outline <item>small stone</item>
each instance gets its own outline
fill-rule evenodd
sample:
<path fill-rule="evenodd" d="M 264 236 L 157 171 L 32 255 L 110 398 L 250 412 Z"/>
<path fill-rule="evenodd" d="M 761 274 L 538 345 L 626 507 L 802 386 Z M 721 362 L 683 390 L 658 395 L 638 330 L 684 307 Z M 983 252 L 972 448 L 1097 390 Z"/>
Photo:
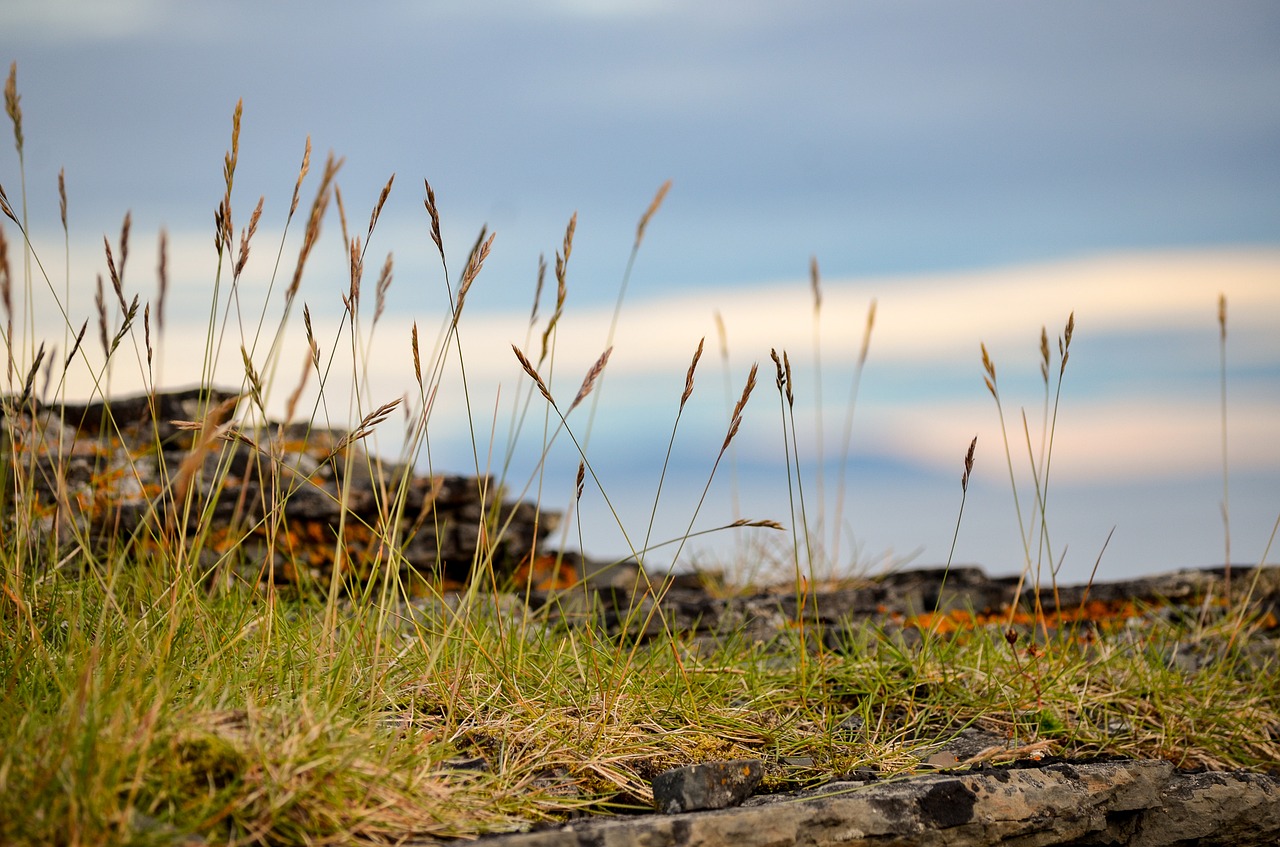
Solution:
<path fill-rule="evenodd" d="M 758 760 L 734 760 L 696 764 L 670 770 L 656 776 L 653 781 L 654 802 L 657 809 L 664 814 L 676 814 L 685 812 L 725 808 L 739 804 L 749 797 L 762 780 L 764 774 L 763 763 Z"/>

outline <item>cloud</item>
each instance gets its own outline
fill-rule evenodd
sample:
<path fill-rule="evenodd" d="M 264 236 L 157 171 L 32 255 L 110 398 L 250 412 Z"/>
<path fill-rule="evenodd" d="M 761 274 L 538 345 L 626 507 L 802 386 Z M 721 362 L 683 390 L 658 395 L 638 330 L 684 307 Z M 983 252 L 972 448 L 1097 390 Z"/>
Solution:
<path fill-rule="evenodd" d="M 872 296 L 879 302 L 860 402 L 854 452 L 942 470 L 953 467 L 973 433 L 979 432 L 984 463 L 1004 452 L 993 401 L 982 389 L 977 342 L 986 342 L 996 360 L 1014 455 L 1025 452 L 1019 411 L 1025 403 L 1037 445 L 1043 401 L 1034 340 L 1042 323 L 1054 338 L 1073 309 L 1077 330 L 1054 447 L 1055 471 L 1063 481 L 1133 477 L 1162 478 L 1214 470 L 1221 461 L 1217 382 L 1217 296 L 1228 295 L 1229 362 L 1243 374 L 1231 379 L 1231 460 L 1256 470 L 1280 470 L 1280 452 L 1272 436 L 1277 412 L 1274 389 L 1280 357 L 1276 323 L 1280 318 L 1280 250 L 1241 250 L 1112 255 L 1066 262 L 917 277 L 823 281 L 821 318 L 826 456 L 838 456 L 848 385 Z M 622 313 L 606 378 L 601 424 L 616 431 L 665 429 L 698 339 L 708 339 L 685 427 L 698 431 L 721 427 L 724 413 L 715 315 L 724 318 L 733 365 L 732 392 L 738 391 L 750 361 L 761 363 L 759 395 L 774 390 L 769 349 L 787 350 L 794 365 L 802 433 L 813 428 L 813 298 L 807 280 L 790 280 L 732 291 L 701 291 L 632 301 Z M 389 309 L 371 334 L 372 297 L 367 297 L 353 357 L 350 330 L 334 296 L 318 295 L 310 288 L 313 333 L 326 367 L 325 404 L 337 425 L 347 424 L 357 382 L 364 387 L 363 410 L 418 390 L 409 337 L 416 322 L 423 379 L 443 371 L 431 424 L 442 438 L 469 438 L 464 395 L 484 432 L 496 416 L 503 430 L 511 403 L 531 386 L 511 350 L 514 343 L 538 363 L 543 325 L 530 329 L 526 312 L 464 314 L 460 329 L 467 380 L 465 396 L 455 348 L 441 349 L 447 322 L 439 313 L 407 314 Z M 263 378 L 273 377 L 270 412 L 280 415 L 309 350 L 298 299 L 274 358 L 267 355 L 281 310 L 260 306 L 264 283 L 247 284 L 234 297 L 224 277 L 220 307 L 239 301 L 240 314 L 218 319 L 221 352 L 215 382 L 238 386 L 244 373 L 240 344 L 253 351 L 260 313 L 266 317 L 252 360 Z M 213 270 L 207 236 L 170 237 L 171 300 L 165 337 L 153 339 L 165 386 L 189 385 L 201 380 Z M 611 308 L 566 311 L 553 338 L 552 355 L 537 366 L 563 408 L 607 344 Z M 102 359 L 91 290 L 73 295 L 72 324 L 91 319 L 82 362 L 73 366 L 67 387 L 70 397 L 87 396 Z M 110 380 L 115 392 L 141 391 L 145 345 L 140 327 L 123 344 Z M 757 397 L 741 439 L 763 455 L 776 448 L 776 422 Z M 140 246 L 131 255 L 125 290 L 153 299 L 153 258 Z M 60 340 L 64 331 L 56 309 L 38 308 L 41 338 Z M 100 246 L 75 249 L 72 266 L 101 265 Z M 317 396 L 317 381 L 313 373 L 302 407 L 309 409 Z M 108 281 L 109 331 L 117 324 Z M 1116 339 L 1141 338 L 1115 354 Z M 1136 356 L 1135 361 L 1109 362 L 1111 355 Z M 279 236 L 260 232 L 265 245 Z"/>
<path fill-rule="evenodd" d="M 161 0 L 96 0 L 88 3 L 77 0 L 10 0 L 6 5 L 6 28 L 10 34 L 50 41 L 85 40 L 108 41 L 156 31 L 171 20 L 167 4 Z"/>

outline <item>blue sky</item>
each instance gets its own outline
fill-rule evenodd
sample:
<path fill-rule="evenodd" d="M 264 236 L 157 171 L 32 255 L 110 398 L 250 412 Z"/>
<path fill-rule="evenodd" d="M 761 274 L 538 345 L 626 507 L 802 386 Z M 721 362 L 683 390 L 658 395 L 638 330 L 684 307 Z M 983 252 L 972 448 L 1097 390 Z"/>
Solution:
<path fill-rule="evenodd" d="M 824 504 L 833 509 L 845 399 L 870 299 L 880 308 L 858 406 L 840 568 L 910 556 L 923 564 L 945 560 L 959 503 L 958 468 L 969 439 L 979 433 L 978 463 L 955 556 L 1006 573 L 1022 562 L 995 408 L 981 383 L 979 340 L 996 356 L 1009 413 L 1039 417 L 1038 335 L 1042 323 L 1055 338 L 1072 308 L 1078 322 L 1055 441 L 1052 525 L 1066 574 L 1086 577 L 1109 528 L 1118 527 L 1100 569 L 1104 576 L 1214 563 L 1222 559 L 1216 296 L 1229 296 L 1233 559 L 1257 560 L 1280 506 L 1280 58 L 1280 10 L 1273 3 L 1071 2 L 433 2 L 266 4 L 16 0 L 0 10 L 2 58 L 18 62 L 33 240 L 58 281 L 65 276 L 54 179 L 66 167 L 71 235 L 72 312 L 92 315 L 91 279 L 104 268 L 100 241 L 133 212 L 132 291 L 153 294 L 155 232 L 168 230 L 174 281 L 164 375 L 179 383 L 193 354 L 180 339 L 202 336 L 215 271 L 209 235 L 235 101 L 245 100 L 234 209 L 238 229 L 261 194 L 266 208 L 242 294 L 265 296 L 305 138 L 314 144 L 313 177 L 328 149 L 347 159 L 338 179 L 355 230 L 392 172 L 397 182 L 369 247 L 372 266 L 394 250 L 396 275 L 368 382 L 377 403 L 406 391 L 405 338 L 410 321 L 437 327 L 445 297 L 422 206 L 422 178 L 436 189 L 452 268 L 485 223 L 498 238 L 469 300 L 464 336 L 486 433 L 500 389 L 499 431 L 520 381 L 508 344 L 523 343 L 538 254 L 553 256 L 571 213 L 579 214 L 555 385 L 568 395 L 602 348 L 638 217 L 664 179 L 674 183 L 638 258 L 602 397 L 591 455 L 631 535 L 642 536 L 688 358 L 702 335 L 709 343 L 654 535 L 682 531 L 722 437 L 726 408 L 752 360 L 765 367 L 731 466 L 726 456 L 697 526 L 736 514 L 789 520 L 769 348 L 788 349 L 797 364 L 799 431 L 812 510 L 818 498 L 817 456 L 826 456 Z M 333 218 L 300 295 L 335 336 L 346 270 Z M 435 460 L 464 471 L 472 459 L 458 402 L 442 403 Z M 806 272 L 812 254 L 822 264 L 822 449 L 817 445 L 812 303 Z M 587 496 L 583 525 L 589 553 L 626 552 L 601 498 Z M 562 503 L 577 460 L 557 442 L 545 481 Z M 732 389 L 723 388 L 714 315 L 727 326 Z M 0 151 L 0 181 L 12 198 L 20 185 L 12 147 Z M 723 537 L 702 558 L 742 554 Z M 284 267 L 297 255 L 297 226 L 284 242 Z"/>

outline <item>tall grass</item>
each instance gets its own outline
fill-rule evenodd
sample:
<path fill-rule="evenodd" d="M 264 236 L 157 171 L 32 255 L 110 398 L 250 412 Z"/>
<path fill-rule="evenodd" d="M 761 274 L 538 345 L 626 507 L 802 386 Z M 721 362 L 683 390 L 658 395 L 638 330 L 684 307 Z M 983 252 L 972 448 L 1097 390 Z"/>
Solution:
<path fill-rule="evenodd" d="M 432 445 L 437 404 L 476 405 L 462 359 L 465 305 L 497 241 L 483 229 L 465 252 L 447 252 L 435 190 L 425 181 L 423 204 L 448 303 L 433 341 L 414 324 L 403 348 L 412 356 L 414 383 L 402 398 L 369 395 L 371 353 L 395 274 L 390 251 L 369 254 L 396 177 L 370 197 L 368 225 L 353 232 L 337 177 L 343 160 L 329 155 L 315 182 L 291 268 L 283 256 L 312 166 L 308 139 L 278 245 L 260 246 L 263 198 L 237 230 L 240 106 L 235 107 L 217 211 L 198 404 L 179 422 L 155 421 L 167 356 L 177 355 L 165 304 L 174 296 L 162 232 L 156 298 L 133 294 L 131 223 L 103 247 L 106 269 L 92 315 L 84 319 L 32 246 L 25 208 L 24 140 L 14 67 L 6 87 L 6 109 L 16 134 L 23 202 L 16 209 L 0 186 L 0 304 L 7 369 L 0 448 L 0 844 L 174 843 L 190 836 L 231 844 L 340 844 L 462 837 L 649 804 L 651 776 L 670 766 L 717 758 L 764 758 L 772 789 L 803 784 L 866 767 L 907 774 L 962 726 L 978 724 L 1012 739 L 983 758 L 1009 761 L 1034 751 L 1133 753 L 1221 767 L 1273 763 L 1280 751 L 1268 728 L 1280 721 L 1273 660 L 1255 656 L 1264 622 L 1239 605 L 1237 617 L 1206 619 L 1195 636 L 1231 635 L 1219 661 L 1186 675 L 1164 660 L 1188 635 L 1174 620 L 1143 635 L 1035 641 L 1026 622 L 956 629 L 945 608 L 912 620 L 818 627 L 819 589 L 804 490 L 795 380 L 786 351 L 774 356 L 788 479 L 794 618 L 765 638 L 728 628 L 712 638 L 676 630 L 661 606 L 673 578 L 638 566 L 660 545 L 682 552 L 705 532 L 755 525 L 777 533 L 783 524 L 739 516 L 726 528 L 699 529 L 698 516 L 724 461 L 730 463 L 758 374 L 755 364 L 726 394 L 728 417 L 701 494 L 680 537 L 655 540 L 652 522 L 704 347 L 699 341 L 682 384 L 673 380 L 674 421 L 648 527 L 623 526 L 637 583 L 612 626 L 585 583 L 555 593 L 540 612 L 503 550 L 516 518 L 504 494 L 542 504 L 545 461 L 558 437 L 574 443 L 578 469 L 571 500 L 611 496 L 587 439 L 611 353 L 607 344 L 567 403 L 552 389 L 576 218 L 555 253 L 556 306 L 543 321 L 537 309 L 546 263 L 541 263 L 526 341 L 513 354 L 528 381 L 513 404 L 506 445 L 472 428 L 470 462 L 480 514 L 471 517 L 475 551 L 462 585 L 410 568 L 405 551 L 416 535 L 457 518 L 427 504 L 416 517 L 409 508 L 415 468 L 431 480 L 446 466 Z M 89 423 L 40 417 L 46 400 L 65 400 L 71 369 L 82 369 L 101 408 L 103 443 L 121 442 L 133 423 L 111 390 L 114 368 L 138 368 L 151 400 L 149 448 L 115 468 L 101 452 L 85 460 L 86 473 L 141 492 L 134 530 L 97 533 L 80 479 L 45 473 L 77 457 L 57 428 Z M 345 285 L 338 324 L 323 337 L 302 289 L 336 213 Z M 286 506 L 318 492 L 337 514 L 322 547 L 328 564 L 315 576 L 297 550 Z M 1035 518 L 1021 529 L 1028 565 L 1042 554 L 1055 573 L 1045 518 L 1054 423 L 1046 400 L 1046 435 L 1034 466 Z M 62 351 L 33 337 L 37 293 L 64 320 Z M 843 495 L 854 404 L 875 316 L 871 306 L 844 424 L 839 497 Z M 646 228 L 668 189 L 664 184 L 641 218 L 618 296 L 615 325 Z M 365 444 L 403 415 L 404 440 L 393 463 Z M 249 469 L 266 487 L 261 510 L 226 501 Z M 170 425 L 187 448 L 175 465 L 149 465 Z M 301 312 L 306 348 L 290 352 L 285 338 Z M 536 460 L 527 478 L 514 476 L 515 455 L 531 448 Z M 63 241 L 68 241 L 68 185 L 58 176 Z M 268 296 L 252 305 L 245 282 L 258 273 Z M 957 538 L 973 463 L 973 444 L 965 460 Z M 527 550 L 528 574 L 543 555 L 570 561 L 562 551 Z M 284 397 L 285 427 L 267 420 L 275 397 Z M 349 506 L 356 493 L 373 497 L 372 517 Z M 239 369 L 223 371 L 222 348 L 240 351 Z M 323 472 L 343 481 L 334 495 L 314 482 Z M 1070 322 L 1060 348 L 1059 390 L 1071 335 Z M 1037 607 L 1035 627 L 1048 631 L 1050 613 Z M 357 390 L 344 397 L 333 386 L 348 378 Z M 21 289 L 10 259 L 22 249 Z M 100 352 L 84 340 L 93 320 Z M 720 354 L 730 377 L 725 331 Z M 305 386 L 319 386 L 308 409 Z"/>

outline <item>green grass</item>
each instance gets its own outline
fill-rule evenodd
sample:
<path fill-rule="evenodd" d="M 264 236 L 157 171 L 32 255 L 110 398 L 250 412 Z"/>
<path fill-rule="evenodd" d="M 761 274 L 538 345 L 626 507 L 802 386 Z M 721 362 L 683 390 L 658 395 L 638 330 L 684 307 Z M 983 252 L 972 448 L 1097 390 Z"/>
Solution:
<path fill-rule="evenodd" d="M 376 527 L 389 550 L 371 581 L 295 588 L 236 578 L 230 557 L 201 557 L 211 520 L 183 467 L 166 480 L 159 511 L 135 536 L 102 543 L 79 531 L 55 545 L 35 501 L 32 456 L 4 438 L 4 530 L 0 544 L 0 844 L 172 844 L 187 834 L 229 844 L 385 843 L 411 837 L 450 837 L 516 829 L 581 813 L 606 813 L 648 804 L 650 777 L 671 766 L 712 759 L 762 758 L 769 788 L 806 784 L 866 767 L 891 775 L 912 773 L 933 745 L 971 724 L 1004 734 L 1012 748 L 993 757 L 1117 753 L 1219 767 L 1269 767 L 1280 758 L 1280 701 L 1276 662 L 1244 599 L 1248 579 L 1224 615 L 1153 620 L 1149 627 L 1081 637 L 1038 618 L 950 634 L 940 625 L 852 624 L 826 640 L 802 617 L 764 643 L 729 632 L 715 645 L 669 629 L 644 643 L 610 634 L 595 620 L 568 626 L 496 590 L 509 580 L 482 543 L 466 591 L 451 595 L 412 590 L 401 578 L 397 533 Z M 4 342 L 13 367 L 2 411 L 12 423 L 42 394 L 61 395 L 68 366 L 89 368 L 100 397 L 109 398 L 111 365 L 138 367 L 155 386 L 162 306 L 106 296 L 97 313 L 103 355 L 97 359 L 42 257 L 26 253 L 25 188 L 16 208 L 5 195 Z M 221 248 L 206 338 L 206 387 L 228 381 L 243 387 L 248 409 L 235 432 L 206 428 L 190 455 L 215 460 L 215 494 L 237 434 L 262 441 L 266 406 L 275 389 L 283 328 L 297 318 L 294 297 L 311 252 L 306 247 L 282 292 L 281 320 L 272 331 L 266 313 L 244 317 L 234 296 L 258 216 L 241 242 L 234 237 L 230 201 L 238 149 L 233 135 L 217 235 Z M 531 321 L 527 389 L 512 412 L 509 452 L 527 429 L 541 429 L 540 456 L 561 433 L 584 445 L 590 436 L 567 424 L 567 411 L 598 389 L 604 361 L 569 404 L 540 381 L 553 362 L 573 237 L 572 223 L 555 261 L 556 309 L 542 324 Z M 451 314 L 431 353 L 422 356 L 414 329 L 417 404 L 400 460 L 430 460 L 430 411 L 461 330 L 466 292 L 482 269 L 489 242 L 482 232 L 455 284 L 450 280 L 434 197 L 427 187 L 427 212 L 449 292 Z M 371 321 L 360 308 L 363 252 L 387 195 L 389 182 L 364 233 L 353 239 L 339 207 L 343 240 L 354 245 L 345 339 L 323 348 L 308 326 L 308 371 L 322 383 L 321 399 L 304 419 L 327 426 L 326 375 L 346 366 L 359 386 L 385 288 L 380 277 Z M 1028 580 L 1056 574 L 1047 528 L 1053 405 L 1047 340 L 1044 349 L 1046 426 L 1032 471 L 1034 496 L 1023 531 Z M 823 544 L 839 548 L 839 526 L 828 543 L 802 524 L 771 567 L 804 597 L 821 577 Z M 785 352 L 777 361 L 781 422 L 796 503 L 804 503 L 792 376 Z M 68 318 L 61 356 L 25 333 L 37 294 L 50 297 Z M 337 163 L 330 161 L 319 181 L 303 241 L 310 246 L 331 204 Z M 245 372 L 214 374 L 218 348 L 238 331 Z M 360 440 L 387 412 L 359 391 L 353 417 Z M 1191 644 L 1216 652 L 1217 660 L 1187 672 L 1169 657 Z M 717 462 L 728 456 L 751 393 L 751 381 L 738 398 Z M 12 74 L 5 101 L 22 162 L 21 116 Z M 520 494 L 541 491 L 541 476 L 515 481 L 502 475 L 493 483 Z M 473 456 L 448 458 L 481 469 L 491 446 L 473 435 Z M 501 537 L 504 516 L 496 510 L 480 519 L 491 542 Z M 388 518 L 404 507 L 404 490 L 391 488 L 380 508 Z M 127 228 L 110 262 L 113 277 L 125 262 Z M 198 516 L 190 534 L 172 532 L 187 511 Z M 12 307 L 13 282 L 21 282 L 24 313 Z M 660 198 L 640 218 L 635 250 Z M 580 485 L 595 474 L 583 449 Z M 1062 346 L 1057 388 L 1065 371 L 1069 331 Z M 282 500 L 298 490 L 280 474 Z M 627 527 L 630 539 L 648 539 L 647 529 Z M 649 592 L 660 595 L 667 585 L 655 574 Z M 349 450 L 342 461 L 376 461 Z"/>

